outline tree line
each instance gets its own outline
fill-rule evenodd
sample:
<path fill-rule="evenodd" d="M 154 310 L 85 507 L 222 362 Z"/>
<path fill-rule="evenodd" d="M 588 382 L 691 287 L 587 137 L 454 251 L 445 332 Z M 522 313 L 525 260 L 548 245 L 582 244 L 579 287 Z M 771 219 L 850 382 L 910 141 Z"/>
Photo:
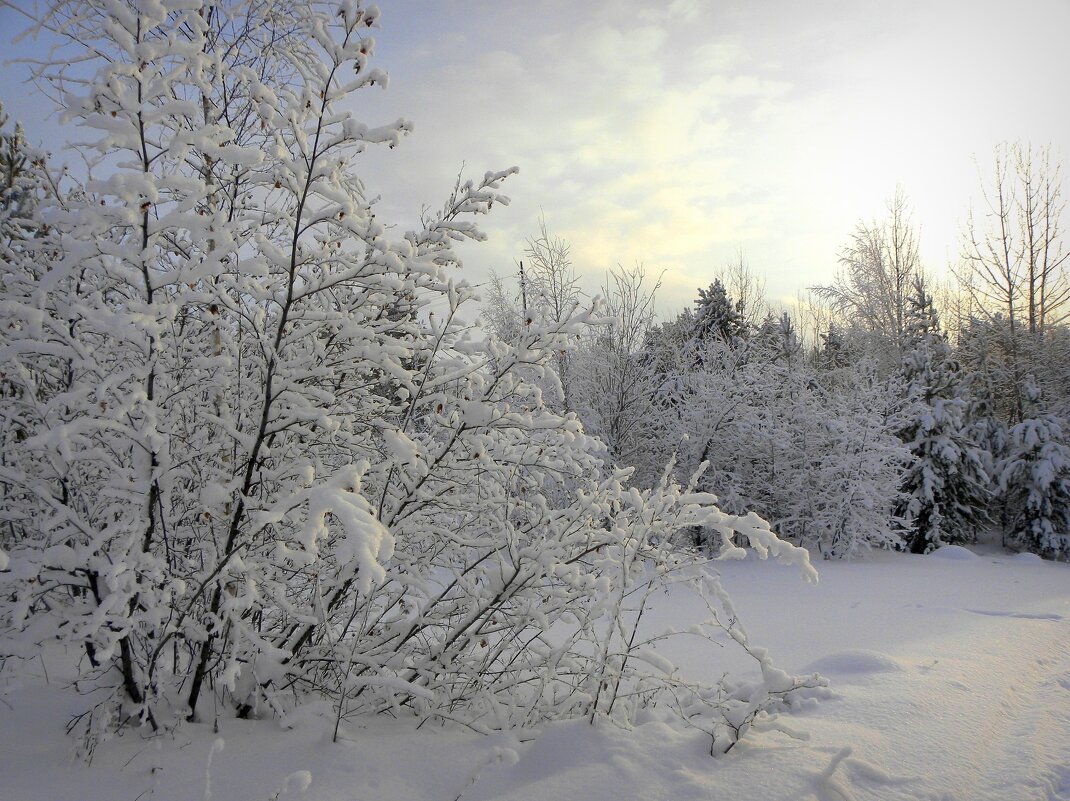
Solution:
<path fill-rule="evenodd" d="M 699 484 L 734 512 L 756 510 L 784 536 L 829 558 L 854 555 L 876 546 L 920 553 L 993 535 L 1006 545 L 1058 559 L 1070 558 L 1070 327 L 1070 285 L 1060 224 L 1064 217 L 1060 171 L 1046 150 L 1017 144 L 997 148 L 994 175 L 983 191 L 984 207 L 968 217 L 953 281 L 941 284 L 922 269 L 917 232 L 901 189 L 888 201 L 885 219 L 859 223 L 840 255 L 841 270 L 832 284 L 816 287 L 793 310 L 771 311 L 760 279 L 740 257 L 677 316 L 658 322 L 653 305 L 659 283 L 641 265 L 613 270 L 603 291 L 605 319 L 558 356 L 551 394 L 605 444 L 608 459 L 632 469 L 639 486 L 651 485 L 668 459 L 680 479 L 706 464 Z M 581 295 L 565 243 L 547 233 L 545 223 L 530 243 L 516 285 L 495 275 L 488 292 L 484 322 L 504 338 L 514 336 L 535 312 L 552 318 Z M 699 551 L 709 547 L 702 529 L 694 529 L 688 544 Z"/>

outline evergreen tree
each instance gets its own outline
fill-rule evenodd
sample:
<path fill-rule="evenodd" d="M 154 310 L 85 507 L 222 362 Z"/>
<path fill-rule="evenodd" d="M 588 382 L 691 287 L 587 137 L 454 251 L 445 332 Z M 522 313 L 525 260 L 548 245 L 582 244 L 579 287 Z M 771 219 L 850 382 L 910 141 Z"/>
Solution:
<path fill-rule="evenodd" d="M 16 123 L 12 130 L 8 130 L 9 119 L 0 102 L 0 255 L 3 263 L 9 266 L 16 261 L 12 248 L 18 247 L 18 242 L 31 238 L 38 227 L 34 220 L 34 214 L 46 192 L 49 177 L 45 170 L 46 154 L 29 146 L 21 125 Z"/>
<path fill-rule="evenodd" d="M 1005 530 L 1008 522 L 1007 508 L 1000 498 L 995 486 L 998 482 L 1000 467 L 1007 454 L 1008 436 L 1009 431 L 1005 416 L 999 414 L 999 399 L 992 369 L 985 352 L 986 336 L 983 332 L 986 327 L 985 323 L 973 319 L 961 338 L 956 352 L 963 369 L 963 386 L 969 405 L 967 413 L 968 425 L 968 436 L 978 445 L 985 472 L 990 477 L 992 486 L 989 493 L 987 515 Z"/>
<path fill-rule="evenodd" d="M 696 308 L 691 326 L 689 347 L 700 361 L 704 360 L 703 352 L 708 344 L 715 341 L 730 343 L 746 334 L 746 326 L 739 305 L 730 299 L 725 288 L 720 279 L 715 279 L 708 289 L 699 289 L 699 296 L 695 302 Z"/>
<path fill-rule="evenodd" d="M 975 539 L 977 526 L 985 522 L 989 483 L 983 450 L 971 436 L 962 372 L 952 357 L 949 343 L 940 329 L 939 318 L 933 302 L 922 281 L 918 279 L 909 298 L 902 377 L 907 399 L 905 414 L 908 420 L 901 430 L 901 437 L 910 449 L 914 460 L 901 481 L 906 501 L 900 511 L 911 523 L 909 546 L 914 553 L 923 553 L 944 544 Z"/>
<path fill-rule="evenodd" d="M 840 327 L 833 323 L 829 325 L 827 333 L 820 335 L 821 344 L 817 354 L 817 364 L 822 371 L 833 372 L 847 366 L 850 362 L 845 335 Z"/>
<path fill-rule="evenodd" d="M 999 478 L 999 486 L 1007 512 L 1005 530 L 1011 540 L 1031 551 L 1049 558 L 1070 559 L 1070 445 L 1067 441 L 1064 425 L 1053 415 L 1043 410 L 1040 393 L 1033 382 L 1027 382 L 1024 389 L 1029 417 L 1010 429 L 1006 457 L 1003 461 Z"/>

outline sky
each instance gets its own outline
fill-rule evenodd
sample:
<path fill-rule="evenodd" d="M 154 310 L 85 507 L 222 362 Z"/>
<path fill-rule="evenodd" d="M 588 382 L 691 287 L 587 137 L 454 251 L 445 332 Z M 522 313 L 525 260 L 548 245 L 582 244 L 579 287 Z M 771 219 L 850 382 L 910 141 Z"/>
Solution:
<path fill-rule="evenodd" d="M 798 2 L 747 0 L 526 0 L 385 0 L 375 62 L 391 74 L 388 91 L 366 90 L 355 97 L 352 108 L 363 121 L 377 124 L 405 116 L 416 130 L 397 150 L 368 153 L 360 170 L 371 193 L 381 195 L 379 217 L 411 226 L 424 206 L 440 206 L 462 167 L 470 177 L 516 165 L 521 171 L 502 188 L 513 201 L 482 221 L 489 241 L 462 247 L 470 282 L 483 282 L 489 270 L 512 274 L 543 214 L 550 232 L 566 240 L 587 292 L 594 293 L 614 265 L 642 262 L 651 274 L 664 273 L 658 306 L 664 316 L 687 306 L 741 252 L 773 301 L 788 302 L 806 287 L 833 281 L 840 251 L 859 221 L 883 217 L 886 202 L 900 184 L 911 202 L 925 267 L 938 274 L 957 260 L 962 226 L 970 206 L 979 204 L 979 174 L 991 170 L 994 147 L 1005 140 L 1050 144 L 1055 160 L 1070 158 L 1070 62 L 1065 55 L 1065 32 L 1070 29 L 1070 0 L 880 0 L 817 0 Z M 18 63 L 4 65 L 0 97 L 48 145 L 61 135 Z M 0 2 L 0 49 L 21 26 L 17 13 Z M 40 44 L 24 42 L 8 50 L 15 58 L 41 49 Z"/>

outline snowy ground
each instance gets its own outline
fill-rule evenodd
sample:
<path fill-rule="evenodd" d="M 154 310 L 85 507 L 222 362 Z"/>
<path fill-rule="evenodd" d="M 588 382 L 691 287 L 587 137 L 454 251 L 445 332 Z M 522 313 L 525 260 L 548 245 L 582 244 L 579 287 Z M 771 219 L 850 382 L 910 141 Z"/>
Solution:
<path fill-rule="evenodd" d="M 218 736 L 207 726 L 187 726 L 172 736 L 147 740 L 130 733 L 99 748 L 90 767 L 73 759 L 62 729 L 70 714 L 84 708 L 84 699 L 62 688 L 62 660 L 47 658 L 18 682 L 7 680 L 0 698 L 0 800 L 5 801 L 133 801 L 141 799 L 244 801 L 299 798 L 320 801 L 526 801 L 530 799 L 718 801 L 925 799 L 936 801 L 1070 799 L 1070 565 L 1043 563 L 1033 558 L 950 548 L 929 556 L 878 554 L 854 563 L 820 563 L 821 584 L 809 587 L 790 568 L 752 561 L 724 564 L 721 572 L 755 644 L 768 645 L 781 666 L 801 672 L 819 671 L 833 682 L 829 697 L 780 720 L 807 740 L 774 732 L 749 737 L 726 756 L 712 760 L 705 736 L 680 732 L 654 719 L 629 732 L 577 722 L 549 726 L 530 743 L 447 731 L 413 731 L 383 719 L 348 728 L 343 743 L 331 744 L 327 723 L 312 717 L 285 731 L 275 722 L 223 721 Z M 746 667 L 725 659 L 729 651 L 695 649 L 669 654 L 691 675 Z M 679 625 L 693 612 L 672 596 L 661 599 L 656 616 Z"/>

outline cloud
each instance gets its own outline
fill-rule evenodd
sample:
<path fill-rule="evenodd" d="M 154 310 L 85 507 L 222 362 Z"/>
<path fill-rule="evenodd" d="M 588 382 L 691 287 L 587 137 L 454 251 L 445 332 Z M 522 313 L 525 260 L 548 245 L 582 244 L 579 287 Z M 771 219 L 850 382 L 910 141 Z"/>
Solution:
<path fill-rule="evenodd" d="M 743 0 L 646 2 L 635 0 L 547 0 L 524 4 L 485 0 L 394 0 L 385 9 L 375 57 L 392 75 L 389 91 L 358 92 L 351 106 L 360 119 L 375 125 L 401 117 L 415 121 L 415 132 L 398 149 L 369 152 L 356 167 L 372 193 L 382 192 L 380 217 L 414 226 L 424 205 L 439 206 L 463 164 L 470 175 L 518 164 L 522 171 L 504 187 L 514 202 L 483 222 L 491 241 L 462 248 L 469 280 L 479 283 L 490 269 L 509 271 L 544 213 L 552 230 L 570 240 L 574 257 L 592 292 L 611 265 L 643 260 L 651 270 L 667 269 L 661 308 L 681 308 L 742 246 L 753 269 L 767 275 L 770 295 L 792 295 L 798 288 L 832 279 L 839 249 L 858 220 L 882 214 L 884 200 L 900 182 L 916 205 L 924 258 L 933 268 L 957 252 L 957 226 L 977 188 L 973 155 L 984 165 L 994 145 L 1005 138 L 1054 143 L 1056 156 L 1070 157 L 1070 106 L 1063 103 L 1061 37 L 1070 21 L 1066 0 L 1022 0 L 1014 20 L 1029 36 L 1006 36 L 1007 9 L 995 0 L 885 3 L 874 0 L 816 0 L 812 3 L 754 3 Z"/>
<path fill-rule="evenodd" d="M 770 227 L 770 188 L 750 178 L 745 152 L 770 108 L 792 93 L 791 82 L 748 57 L 739 34 L 695 36 L 694 28 L 704 4 L 677 1 L 664 10 L 645 4 L 586 4 L 561 26 L 519 12 L 511 23 L 497 13 L 493 33 L 471 29 L 462 48 L 454 42 L 431 51 L 421 45 L 419 60 L 436 64 L 432 75 L 407 81 L 411 66 L 393 80 L 394 101 L 414 109 L 418 133 L 387 161 L 404 163 L 404 170 L 386 168 L 382 176 L 394 182 L 389 200 L 399 208 L 421 191 L 448 185 L 462 160 L 479 171 L 518 163 L 522 172 L 509 189 L 515 204 L 487 224 L 495 234 L 490 244 L 464 250 L 474 280 L 491 267 L 506 271 L 523 251 L 523 239 L 534 231 L 539 213 L 544 213 L 552 230 L 570 241 L 577 270 L 591 274 L 590 290 L 613 264 L 642 261 L 681 277 L 666 281 L 669 305 L 682 306 L 740 244 L 765 236 Z M 482 42 L 493 42 L 493 49 L 479 51 Z M 695 46 L 679 49 L 681 38 Z"/>

